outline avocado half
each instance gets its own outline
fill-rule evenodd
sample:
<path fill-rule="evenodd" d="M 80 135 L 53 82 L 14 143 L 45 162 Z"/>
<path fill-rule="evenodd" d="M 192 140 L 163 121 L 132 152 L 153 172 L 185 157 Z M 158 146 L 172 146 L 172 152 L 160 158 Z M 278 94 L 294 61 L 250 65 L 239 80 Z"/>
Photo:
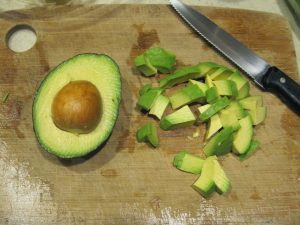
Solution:
<path fill-rule="evenodd" d="M 89 153 L 105 142 L 110 135 L 118 117 L 121 94 L 121 75 L 117 64 L 107 55 L 101 54 L 86 53 L 75 56 L 65 61 L 49 72 L 45 79 L 41 83 L 36 93 L 33 104 L 33 111 L 32 115 L 33 123 L 33 127 L 38 140 L 42 147 L 49 152 L 61 158 L 70 158 L 83 156 Z M 88 81 L 95 85 L 99 92 L 101 97 L 102 116 L 99 122 L 95 129 L 86 134 L 77 134 L 63 130 L 57 127 L 53 121 L 51 110 L 53 100 L 57 93 L 66 85 L 67 85 L 70 81 L 83 80 Z"/>

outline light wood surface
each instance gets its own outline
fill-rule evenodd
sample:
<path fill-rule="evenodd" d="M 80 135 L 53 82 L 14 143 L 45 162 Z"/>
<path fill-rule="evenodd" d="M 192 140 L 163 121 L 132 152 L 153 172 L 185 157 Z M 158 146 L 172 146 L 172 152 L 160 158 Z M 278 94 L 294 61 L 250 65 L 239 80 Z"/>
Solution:
<path fill-rule="evenodd" d="M 157 78 L 142 78 L 132 66 L 133 58 L 151 46 L 161 46 L 176 53 L 178 66 L 191 65 L 203 61 L 214 61 L 230 67 L 234 67 L 187 27 L 168 5 L 100 5 L 91 7 L 51 7 L 3 13 L 0 16 L 0 94 L 11 93 L 6 103 L 0 106 L 0 224 L 214 224 L 300 224 L 300 119 L 272 94 L 262 92 L 252 85 L 252 94 L 262 94 L 268 109 L 268 115 L 264 123 L 255 128 L 255 138 L 261 142 L 261 148 L 248 160 L 241 162 L 231 154 L 219 158 L 232 183 L 232 189 L 228 195 L 222 196 L 215 194 L 209 199 L 203 198 L 189 186 L 196 180 L 197 176 L 181 172 L 172 167 L 171 163 L 175 154 L 184 148 L 202 156 L 203 139 L 205 130 L 204 125 L 167 132 L 159 129 L 160 143 L 159 149 L 153 149 L 142 143 L 136 143 L 135 130 L 147 121 L 154 120 L 144 115 L 135 108 L 139 87 L 148 82 L 157 82 Z M 38 144 L 32 129 L 31 112 L 32 102 L 36 89 L 49 70 L 64 60 L 76 54 L 85 52 L 93 52 L 109 54 L 119 64 L 122 74 L 122 99 L 118 121 L 108 142 L 103 148 L 84 159 L 61 160 L 45 152 Z M 296 65 L 294 48 L 287 22 L 278 15 L 239 10 L 208 8 L 201 7 L 202 11 L 271 63 L 276 65 L 290 75 L 296 78 Z M 37 44 L 30 50 L 23 53 L 14 53 L 5 46 L 5 35 L 16 24 L 30 24 L 37 32 Z M 190 138 L 197 129 L 201 135 L 197 138 Z"/>

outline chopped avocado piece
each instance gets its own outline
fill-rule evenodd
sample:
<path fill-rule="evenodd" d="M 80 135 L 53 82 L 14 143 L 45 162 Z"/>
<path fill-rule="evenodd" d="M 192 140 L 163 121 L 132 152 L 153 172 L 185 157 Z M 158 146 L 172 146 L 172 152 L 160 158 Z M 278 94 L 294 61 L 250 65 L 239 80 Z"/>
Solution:
<path fill-rule="evenodd" d="M 146 124 L 142 126 L 142 127 L 138 129 L 136 135 L 138 142 L 148 142 L 154 147 L 158 147 L 159 143 L 159 139 L 158 139 L 156 127 L 152 124 L 154 123 L 146 123 Z"/>
<path fill-rule="evenodd" d="M 50 71 L 46 77 L 41 83 L 35 95 L 32 112 L 33 125 L 35 133 L 39 142 L 45 150 L 61 158 L 69 158 L 80 157 L 85 155 L 96 149 L 104 143 L 109 137 L 112 131 L 118 117 L 119 107 L 121 96 L 121 78 L 118 66 L 108 55 L 87 53 L 75 56 L 65 61 Z M 52 115 L 52 106 L 57 95 L 66 87 L 74 87 L 74 85 L 87 85 L 87 89 L 92 90 L 93 88 L 99 90 L 101 101 L 101 110 L 96 107 L 96 111 L 103 112 L 99 115 L 100 119 L 95 128 L 87 133 L 81 134 L 60 129 L 54 122 Z M 71 92 L 77 97 L 78 92 Z M 71 110 L 70 116 L 74 115 L 74 111 Z M 82 103 L 78 98 L 74 101 Z M 61 110 L 64 108 L 58 108 Z"/>
<path fill-rule="evenodd" d="M 176 109 L 182 106 L 195 102 L 199 101 L 204 95 L 204 94 L 198 86 L 199 85 L 193 84 L 189 85 L 187 85 L 187 86 L 181 89 L 171 96 L 169 98 L 173 109 Z"/>
<path fill-rule="evenodd" d="M 210 118 L 208 124 L 208 126 L 205 139 L 209 139 L 212 136 L 219 130 L 222 128 L 222 124 L 220 118 L 218 114 L 216 114 L 211 117 Z"/>
<path fill-rule="evenodd" d="M 214 172 L 215 165 L 213 161 L 213 158 L 214 160 L 215 156 L 213 156 L 206 159 L 203 164 L 202 171 L 200 177 L 196 180 L 192 186 L 195 190 L 199 192 L 202 196 L 206 198 L 209 197 L 210 194 L 215 191 Z"/>
<path fill-rule="evenodd" d="M 137 105 L 139 107 L 145 110 L 149 111 L 150 109 L 153 105 L 155 101 L 162 92 L 162 90 L 160 89 L 151 89 L 141 95 L 138 100 Z"/>
<path fill-rule="evenodd" d="M 152 84 L 147 84 L 143 85 L 141 89 L 139 91 L 139 96 L 140 96 L 152 89 Z"/>
<path fill-rule="evenodd" d="M 256 125 L 260 123 L 264 120 L 266 116 L 267 110 L 265 106 L 263 106 L 263 100 L 262 96 L 256 95 L 258 96 L 250 96 L 243 99 L 239 100 L 240 105 L 245 109 L 249 110 L 248 112 L 252 120 L 253 125 Z"/>
<path fill-rule="evenodd" d="M 206 76 L 205 80 L 205 84 L 206 84 L 208 88 L 214 87 L 214 85 L 212 79 L 211 80 L 210 76 Z"/>
<path fill-rule="evenodd" d="M 173 165 L 178 169 L 187 172 L 195 174 L 200 174 L 204 161 L 204 160 L 199 157 L 189 153 L 185 150 L 180 152 L 174 157 Z"/>
<path fill-rule="evenodd" d="M 159 119 L 161 119 L 162 116 L 169 104 L 169 98 L 163 95 L 159 95 L 157 99 L 155 101 L 153 105 L 150 110 L 149 114 L 152 115 L 156 116 Z"/>
<path fill-rule="evenodd" d="M 224 109 L 219 112 L 219 114 L 221 123 L 224 128 L 227 127 L 231 127 L 235 130 L 237 130 L 241 127 L 240 126 L 237 116 L 229 110 Z"/>
<path fill-rule="evenodd" d="M 253 95 L 255 96 L 250 96 L 243 99 L 239 100 L 239 102 L 244 109 L 253 110 L 260 106 L 263 106 L 263 100 L 262 96 L 258 95 Z"/>
<path fill-rule="evenodd" d="M 226 107 L 226 110 L 230 112 L 230 113 L 235 115 L 238 119 L 240 119 L 246 116 L 247 114 L 247 113 L 242 107 L 238 101 L 231 101 L 228 107 Z"/>
<path fill-rule="evenodd" d="M 228 77 L 234 72 L 225 67 L 221 67 L 219 68 L 213 73 L 208 76 L 212 79 L 210 80 L 224 80 L 228 78 Z"/>
<path fill-rule="evenodd" d="M 219 99 L 220 97 L 217 89 L 214 85 L 213 87 L 208 88 L 205 94 L 206 96 L 206 100 L 208 103 L 212 103 Z"/>
<path fill-rule="evenodd" d="M 257 108 L 253 110 L 249 110 L 248 112 L 251 118 L 253 125 L 257 125 L 264 121 L 266 117 L 267 112 L 267 108 L 264 106 L 258 106 Z"/>
<path fill-rule="evenodd" d="M 212 104 L 208 104 L 198 107 L 198 110 L 200 113 L 201 114 L 208 109 L 211 105 Z"/>
<path fill-rule="evenodd" d="M 238 93 L 236 85 L 234 81 L 228 80 L 215 80 L 217 81 L 213 81 L 213 83 L 216 87 L 218 94 L 222 96 L 237 96 Z"/>
<path fill-rule="evenodd" d="M 138 56 L 137 56 L 134 61 L 134 63 L 137 69 L 141 72 L 146 76 L 152 76 L 156 74 L 157 74 L 157 69 L 151 65 L 151 64 L 148 58 L 143 54 Z"/>
<path fill-rule="evenodd" d="M 211 106 L 206 110 L 202 113 L 201 113 L 199 117 L 201 121 L 205 121 L 210 118 L 210 117 L 214 115 L 222 109 L 229 105 L 230 101 L 227 97 L 223 97 L 219 99 L 215 102 L 216 103 L 211 104 Z"/>
<path fill-rule="evenodd" d="M 243 154 L 239 155 L 239 159 L 243 161 L 244 160 L 248 158 L 259 148 L 260 144 L 257 140 L 251 140 L 251 142 L 248 150 Z"/>
<path fill-rule="evenodd" d="M 184 67 L 177 69 L 174 73 L 167 76 L 159 80 L 160 86 L 162 88 L 169 88 L 176 85 L 187 81 L 190 79 L 198 78 L 203 76 L 201 73 L 201 71 L 198 65 L 193 65 L 195 66 L 190 66 Z"/>
<path fill-rule="evenodd" d="M 235 72 L 231 74 L 228 78 L 228 80 L 234 81 L 236 84 L 237 89 L 238 93 L 237 95 L 237 99 L 241 99 L 247 97 L 249 95 L 250 85 L 247 79 L 246 79 L 241 75 L 239 71 L 235 71 Z"/>
<path fill-rule="evenodd" d="M 189 80 L 188 86 L 189 85 L 194 84 L 198 85 L 198 86 L 201 90 L 203 93 L 207 93 L 206 92 L 208 88 L 207 84 L 194 80 Z"/>
<path fill-rule="evenodd" d="M 206 156 L 217 155 L 222 155 L 227 153 L 231 150 L 233 139 L 233 134 L 235 130 L 231 127 L 226 127 L 219 132 L 208 141 L 203 150 Z"/>
<path fill-rule="evenodd" d="M 209 196 L 212 192 L 216 190 L 218 193 L 222 194 L 228 192 L 230 188 L 230 182 L 224 171 L 218 161 L 216 156 L 210 156 L 204 161 L 201 174 L 200 176 L 192 186 L 192 187 L 200 193 L 205 198 Z"/>
<path fill-rule="evenodd" d="M 193 125 L 196 119 L 194 115 L 188 106 L 184 106 L 176 111 L 162 118 L 162 119 L 160 122 L 160 126 L 163 130 L 167 130 L 179 128 L 188 126 Z"/>
<path fill-rule="evenodd" d="M 214 177 L 213 175 L 214 182 L 216 186 L 216 189 L 219 194 L 227 193 L 230 189 L 230 181 L 226 175 L 224 171 L 216 158 L 213 160 L 214 164 Z"/>
<path fill-rule="evenodd" d="M 154 47 L 149 49 L 144 53 L 144 54 L 147 59 L 149 59 L 150 62 L 153 67 L 157 68 L 158 71 L 162 73 L 166 73 L 170 72 L 173 68 L 175 64 L 176 60 L 176 58 L 175 54 L 162 48 L 158 47 Z"/>
<path fill-rule="evenodd" d="M 240 125 L 240 129 L 238 130 L 234 136 L 233 145 L 233 152 L 237 154 L 244 154 L 249 148 L 253 135 L 253 128 L 251 119 L 249 115 L 239 120 Z"/>

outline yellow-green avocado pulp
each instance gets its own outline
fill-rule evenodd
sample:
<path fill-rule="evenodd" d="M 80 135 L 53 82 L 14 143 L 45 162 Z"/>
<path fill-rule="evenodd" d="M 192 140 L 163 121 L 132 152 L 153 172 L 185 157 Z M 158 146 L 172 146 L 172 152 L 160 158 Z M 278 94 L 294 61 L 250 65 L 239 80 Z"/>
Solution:
<path fill-rule="evenodd" d="M 118 117 L 119 107 L 121 96 L 121 78 L 118 66 L 110 57 L 102 54 L 97 54 L 87 53 L 75 56 L 65 61 L 49 72 L 45 79 L 42 82 L 37 90 L 33 104 L 33 111 L 32 115 L 33 121 L 33 127 L 38 140 L 44 149 L 57 156 L 63 158 L 70 158 L 83 156 L 94 150 L 99 146 L 105 142 L 110 135 Z M 97 87 L 101 97 L 102 105 L 102 113 L 100 121 L 94 130 L 86 134 L 76 134 L 59 129 L 54 123 L 51 112 L 51 106 L 54 98 L 61 89 L 70 82 L 77 80 L 83 80 L 88 81 Z"/>

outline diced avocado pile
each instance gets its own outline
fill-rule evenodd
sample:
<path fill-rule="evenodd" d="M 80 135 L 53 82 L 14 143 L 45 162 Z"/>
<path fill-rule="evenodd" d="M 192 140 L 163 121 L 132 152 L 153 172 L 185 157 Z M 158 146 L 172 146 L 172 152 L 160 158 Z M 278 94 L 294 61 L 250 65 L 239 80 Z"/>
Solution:
<path fill-rule="evenodd" d="M 147 49 L 142 55 L 137 56 L 135 60 L 135 67 L 145 76 L 156 76 L 159 72 L 164 74 L 157 85 L 153 87 L 156 84 L 146 84 L 140 89 L 137 105 L 140 109 L 145 111 L 154 116 L 159 120 L 159 127 L 163 130 L 170 130 L 194 125 L 198 122 L 207 124 L 207 131 L 205 137 L 206 143 L 203 150 L 207 158 L 203 159 L 197 156 L 191 154 L 186 151 L 182 151 L 175 156 L 173 165 L 180 170 L 195 174 L 201 174 L 192 187 L 205 197 L 209 196 L 212 192 L 216 191 L 221 194 L 227 192 L 230 188 L 230 182 L 218 161 L 217 156 L 226 154 L 232 152 L 240 157 L 240 161 L 247 158 L 259 147 L 259 142 L 253 139 L 254 127 L 264 121 L 266 114 L 266 108 L 263 104 L 262 96 L 249 96 L 250 84 L 238 71 L 230 69 L 212 62 L 202 62 L 198 64 L 179 68 L 175 68 L 176 59 L 175 54 L 158 47 Z M 153 147 L 157 147 L 159 144 L 156 127 L 153 123 L 147 123 L 137 131 L 137 138 L 139 142 L 149 142 Z M 173 94 L 168 94 L 170 89 L 175 86 L 179 86 Z M 192 105 L 198 109 L 197 116 L 190 108 Z M 164 115 L 168 107 L 172 108 L 172 112 Z"/>

